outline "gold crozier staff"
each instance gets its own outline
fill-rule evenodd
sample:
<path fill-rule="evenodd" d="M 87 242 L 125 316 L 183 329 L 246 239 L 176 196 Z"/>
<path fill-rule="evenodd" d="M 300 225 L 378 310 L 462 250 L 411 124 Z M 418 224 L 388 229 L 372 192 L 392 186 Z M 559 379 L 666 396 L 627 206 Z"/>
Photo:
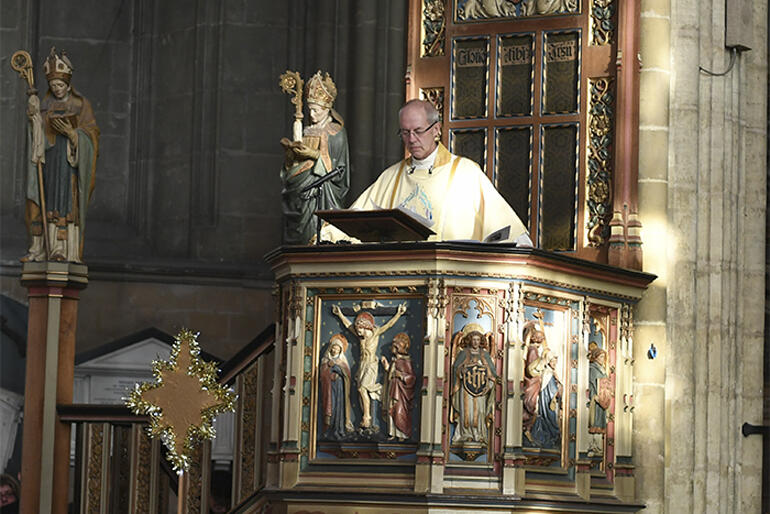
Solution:
<path fill-rule="evenodd" d="M 30 122 L 32 134 L 32 160 L 37 164 L 37 177 L 43 232 L 43 241 L 45 250 L 46 260 L 50 255 L 49 244 L 47 236 L 48 232 L 46 215 L 45 194 L 42 170 L 42 165 L 44 161 L 44 145 L 42 141 L 42 131 L 36 130 L 39 124 L 36 124 L 31 117 Z M 23 50 L 19 50 L 12 55 L 11 62 L 11 67 L 20 74 L 21 78 L 26 80 L 29 87 L 27 93 L 30 98 L 28 102 L 30 107 L 35 106 L 36 116 L 40 116 L 40 102 L 37 94 L 37 90 L 34 86 L 34 75 L 32 62 L 30 54 Z"/>

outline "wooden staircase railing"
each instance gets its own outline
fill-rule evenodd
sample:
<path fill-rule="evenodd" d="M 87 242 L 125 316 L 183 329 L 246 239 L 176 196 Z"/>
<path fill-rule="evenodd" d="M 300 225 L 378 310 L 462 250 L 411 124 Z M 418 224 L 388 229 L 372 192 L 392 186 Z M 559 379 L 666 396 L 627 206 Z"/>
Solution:
<path fill-rule="evenodd" d="M 165 458 L 165 452 L 159 440 L 151 440 L 146 433 L 148 417 L 135 415 L 124 405 L 62 404 L 56 406 L 60 422 L 75 424 L 75 442 L 74 496 L 71 513 L 167 513 L 176 500 L 178 480 Z M 232 386 L 239 396 L 236 409 L 236 441 L 233 459 L 232 503 L 238 503 L 263 486 L 265 463 L 263 429 L 268 420 L 262 414 L 265 399 L 272 390 L 274 343 L 274 325 L 270 325 L 233 357 L 220 366 L 220 383 Z M 187 512 L 199 513 L 208 512 L 209 483 L 211 471 L 211 443 L 200 445 L 190 470 L 185 504 Z"/>

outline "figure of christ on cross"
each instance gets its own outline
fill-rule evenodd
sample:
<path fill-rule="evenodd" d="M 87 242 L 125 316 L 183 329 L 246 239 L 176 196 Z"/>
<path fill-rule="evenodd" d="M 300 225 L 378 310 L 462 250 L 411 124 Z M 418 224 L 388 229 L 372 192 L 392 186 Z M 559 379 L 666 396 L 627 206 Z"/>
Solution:
<path fill-rule="evenodd" d="M 380 336 L 393 326 L 396 322 L 407 310 L 405 303 L 398 306 L 396 314 L 390 320 L 378 327 L 375 323 L 373 315 L 367 312 L 363 312 L 357 315 L 353 324 L 345 315 L 337 305 L 332 306 L 332 313 L 338 317 L 344 326 L 359 338 L 360 348 L 360 358 L 357 376 L 358 388 L 363 415 L 360 427 L 367 430 L 372 428 L 373 411 L 371 401 L 380 399 L 382 384 L 377 382 L 378 367 L 377 352 Z"/>

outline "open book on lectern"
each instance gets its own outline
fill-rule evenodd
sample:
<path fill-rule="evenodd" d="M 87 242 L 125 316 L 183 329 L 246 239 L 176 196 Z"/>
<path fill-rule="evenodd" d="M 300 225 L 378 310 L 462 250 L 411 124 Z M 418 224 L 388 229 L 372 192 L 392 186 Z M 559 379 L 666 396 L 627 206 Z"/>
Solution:
<path fill-rule="evenodd" d="M 340 210 L 322 210 L 316 211 L 316 215 L 352 237 L 364 242 L 423 241 L 435 234 L 429 220 L 410 210 L 399 207 L 391 209 L 360 210 L 356 209 Z M 508 240 L 510 236 L 510 226 L 506 226 L 488 235 L 483 242 L 488 243 L 502 242 Z M 470 242 L 479 243 L 475 240 L 455 242 Z"/>
<path fill-rule="evenodd" d="M 422 241 L 435 234 L 428 221 L 415 213 L 402 208 L 388 209 L 362 210 L 355 209 L 337 210 L 322 210 L 316 211 L 316 215 L 352 237 L 356 238 L 363 242 L 381 242 Z"/>

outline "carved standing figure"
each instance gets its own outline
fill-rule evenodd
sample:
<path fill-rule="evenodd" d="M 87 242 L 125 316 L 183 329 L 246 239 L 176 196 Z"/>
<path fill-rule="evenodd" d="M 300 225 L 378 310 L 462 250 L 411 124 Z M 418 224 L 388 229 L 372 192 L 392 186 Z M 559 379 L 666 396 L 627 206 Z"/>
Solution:
<path fill-rule="evenodd" d="M 558 356 L 553 350 L 546 348 L 540 357 L 529 366 L 532 376 L 540 376 L 540 388 L 537 395 L 537 416 L 532 425 L 529 439 L 541 448 L 554 448 L 559 446 L 561 431 L 561 415 L 563 388 L 558 378 Z"/>
<path fill-rule="evenodd" d="M 382 384 L 377 382 L 378 368 L 378 362 L 376 353 L 379 345 L 379 337 L 393 326 L 396 322 L 407 310 L 405 303 L 398 306 L 396 314 L 384 324 L 378 327 L 375 323 L 374 317 L 369 312 L 362 312 L 357 315 L 354 324 L 345 316 L 337 305 L 332 306 L 332 311 L 340 320 L 344 327 L 351 331 L 359 338 L 360 348 L 360 358 L 357 376 L 358 390 L 363 414 L 360 426 L 364 429 L 371 429 L 374 415 L 372 401 L 381 399 Z"/>
<path fill-rule="evenodd" d="M 416 377 L 413 368 L 411 359 L 409 355 L 410 339 L 408 335 L 402 332 L 395 335 L 392 342 L 392 358 L 390 362 L 382 355 L 381 361 L 386 373 L 383 395 L 383 413 L 388 422 L 388 438 L 396 438 L 400 440 L 410 439 L 412 432 L 411 414 L 412 410 Z"/>
<path fill-rule="evenodd" d="M 350 368 L 345 353 L 348 346 L 348 340 L 341 334 L 335 334 L 331 338 L 327 348 L 321 360 L 319 372 L 321 388 L 322 411 L 324 430 L 327 436 L 332 439 L 341 439 L 354 430 L 352 422 L 350 401 L 351 381 Z"/>
<path fill-rule="evenodd" d="M 541 375 L 534 372 L 533 364 L 540 359 L 541 349 L 545 340 L 545 334 L 542 330 L 533 329 L 529 338 L 525 358 L 523 388 L 524 393 L 523 402 L 523 427 L 525 436 L 532 442 L 531 431 L 537 417 L 537 402 L 542 380 Z"/>
<path fill-rule="evenodd" d="M 588 456 L 599 456 L 603 454 L 603 436 L 606 431 L 607 421 L 607 410 L 610 406 L 611 396 L 611 388 L 606 370 L 607 353 L 592 341 L 589 345 L 589 375 L 588 394 L 589 404 L 588 431 L 591 436 L 591 440 L 588 451 Z"/>
<path fill-rule="evenodd" d="M 488 339 L 484 334 L 482 327 L 474 323 L 469 323 L 455 337 L 454 345 L 456 353 L 452 370 L 452 380 L 451 397 L 453 412 L 452 420 L 456 423 L 452 443 L 472 442 L 488 444 L 488 425 L 492 423 L 494 404 L 494 387 L 496 376 L 495 365 L 487 347 Z"/>
<path fill-rule="evenodd" d="M 26 201 L 25 218 L 31 241 L 30 247 L 22 262 L 49 260 L 81 262 L 87 206 L 94 188 L 95 165 L 98 152 L 99 132 L 90 102 L 73 88 L 70 83 L 74 68 L 65 54 L 57 55 L 54 47 L 43 65 L 49 88 L 42 101 L 34 94 L 29 96 L 27 112 L 29 118 Z M 43 187 L 38 184 L 42 175 Z M 44 235 L 44 225 L 48 231 Z M 46 246 L 49 253 L 46 257 Z"/>
<path fill-rule="evenodd" d="M 286 138 L 280 139 L 286 155 L 285 163 L 280 173 L 283 188 L 282 195 L 284 222 L 283 241 L 287 244 L 308 244 L 315 234 L 317 219 L 313 212 L 322 209 L 341 209 L 350 185 L 348 141 L 343 119 L 332 107 L 337 95 L 337 89 L 331 77 L 318 71 L 307 83 L 305 93 L 311 124 L 303 129 L 301 138 L 295 133 L 292 141 Z M 301 192 L 304 188 L 325 176 L 338 167 L 343 167 L 340 173 L 322 184 L 316 196 Z"/>

